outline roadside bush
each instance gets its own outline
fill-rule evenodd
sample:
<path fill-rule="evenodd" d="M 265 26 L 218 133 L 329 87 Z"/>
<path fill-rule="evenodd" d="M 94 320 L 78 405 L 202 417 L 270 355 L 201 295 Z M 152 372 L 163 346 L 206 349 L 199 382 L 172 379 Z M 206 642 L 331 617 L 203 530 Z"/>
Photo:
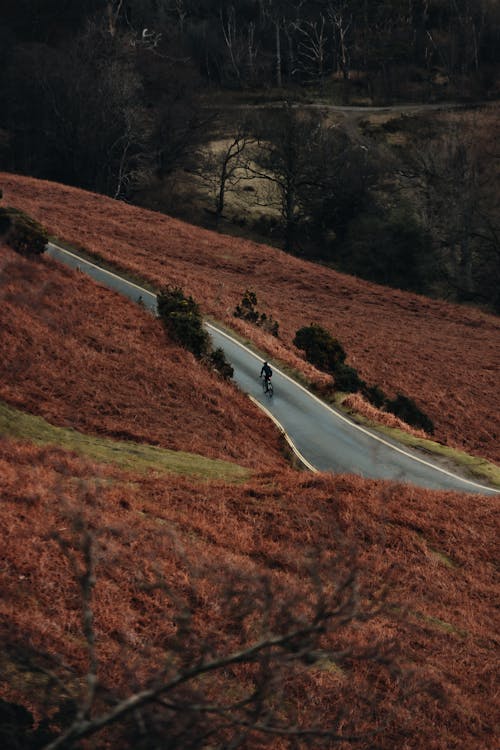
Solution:
<path fill-rule="evenodd" d="M 24 255 L 40 255 L 45 251 L 48 240 L 48 234 L 43 226 L 23 212 L 17 209 L 8 208 L 0 208 L 0 235 L 8 245 L 18 252 Z"/>
<path fill-rule="evenodd" d="M 378 408 L 382 408 L 398 417 L 409 425 L 423 430 L 429 434 L 434 434 L 434 426 L 432 422 L 417 406 L 413 400 L 401 394 L 397 394 L 395 400 L 390 400 L 378 385 L 369 386 L 360 377 L 356 369 L 345 363 L 346 353 L 341 344 L 324 329 L 315 323 L 297 330 L 293 343 L 305 353 L 307 361 L 335 377 L 335 390 L 351 393 L 361 392 L 371 404 Z"/>
<path fill-rule="evenodd" d="M 257 323 L 259 316 L 259 312 L 255 309 L 257 304 L 257 298 L 256 293 L 250 290 L 246 290 L 240 303 L 236 307 L 233 313 L 235 317 L 243 319 L 253 323 Z"/>
<path fill-rule="evenodd" d="M 210 354 L 210 359 L 214 367 L 224 378 L 229 379 L 233 378 L 234 371 L 233 367 L 227 360 L 225 356 L 224 352 L 222 348 L 218 347 Z"/>
<path fill-rule="evenodd" d="M 186 298 L 181 287 L 172 287 L 168 286 L 160 291 L 157 297 L 157 304 L 158 314 L 164 326 L 174 340 L 193 353 L 195 357 L 209 363 L 226 379 L 231 379 L 234 373 L 233 367 L 226 359 L 223 348 L 212 349 L 209 336 L 203 327 L 203 320 L 199 306 L 191 296 Z"/>
<path fill-rule="evenodd" d="M 394 400 L 387 400 L 385 404 L 385 408 L 408 424 L 415 427 L 420 428 L 429 434 L 434 434 L 434 427 L 433 423 L 427 415 L 421 411 L 412 399 L 398 393 Z"/>
<path fill-rule="evenodd" d="M 377 385 L 371 386 L 364 384 L 362 390 L 363 394 L 371 404 L 377 408 L 384 407 L 387 401 L 387 397 L 383 390 Z"/>
<path fill-rule="evenodd" d="M 336 389 L 342 391 L 352 393 L 360 391 L 364 385 L 364 381 L 361 380 L 356 369 L 343 363 L 339 363 L 334 373 Z"/>
<path fill-rule="evenodd" d="M 346 358 L 346 353 L 340 342 L 332 337 L 330 333 L 317 324 L 311 324 L 311 325 L 303 327 L 297 331 L 293 342 L 296 347 L 304 351 L 307 361 L 316 366 L 323 371 L 331 374 L 335 374 L 338 367 L 343 364 Z"/>
<path fill-rule="evenodd" d="M 208 334 L 203 328 L 203 322 L 199 306 L 191 296 L 186 298 L 181 288 L 177 287 L 166 287 L 159 292 L 157 300 L 158 315 L 174 340 L 181 344 L 199 358 L 210 355 L 210 343 Z"/>
<path fill-rule="evenodd" d="M 266 313 L 261 313 L 256 309 L 257 299 L 256 293 L 250 290 L 246 290 L 241 301 L 236 307 L 233 313 L 234 316 L 250 322 L 262 328 L 277 338 L 279 334 L 279 326 L 278 322 L 274 320 L 272 316 L 267 317 Z"/>

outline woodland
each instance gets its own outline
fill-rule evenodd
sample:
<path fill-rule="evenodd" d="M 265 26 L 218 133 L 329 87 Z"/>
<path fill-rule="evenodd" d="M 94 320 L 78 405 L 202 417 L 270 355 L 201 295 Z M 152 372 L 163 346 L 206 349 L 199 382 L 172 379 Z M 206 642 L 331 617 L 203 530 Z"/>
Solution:
<path fill-rule="evenodd" d="M 239 2 L 172 0 L 89 0 L 77 4 L 63 0 L 5 0 L 0 25 L 0 168 L 70 184 L 163 211 L 212 228 L 284 247 L 287 251 L 387 285 L 499 310 L 498 120 L 500 9 L 494 0 L 313 0 L 243 0 Z M 369 106 L 397 107 L 424 106 L 420 111 L 392 110 L 395 115 L 378 121 L 370 117 Z M 365 107 L 355 119 L 333 117 L 331 107 Z"/>

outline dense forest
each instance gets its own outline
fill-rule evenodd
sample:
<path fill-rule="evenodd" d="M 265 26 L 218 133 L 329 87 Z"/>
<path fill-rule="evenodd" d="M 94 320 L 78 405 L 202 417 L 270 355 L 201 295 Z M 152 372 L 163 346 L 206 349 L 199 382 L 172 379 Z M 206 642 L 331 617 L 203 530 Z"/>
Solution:
<path fill-rule="evenodd" d="M 499 178 L 494 128 L 498 123 L 497 110 L 466 117 L 398 118 L 399 137 L 390 139 L 390 123 L 376 129 L 367 119 L 351 129 L 332 124 L 317 106 L 494 101 L 500 88 L 500 5 L 492 0 L 219 0 L 4 0 L 0 28 L 0 169 L 59 181 L 127 200 L 144 201 L 144 195 L 181 171 L 195 175 L 211 199 L 211 223 L 221 229 L 230 195 L 237 194 L 261 209 L 257 221 L 231 217 L 252 236 L 283 246 L 287 250 L 385 284 L 498 308 L 500 229 L 497 201 Z M 173 195 L 167 204 L 169 212 L 181 214 L 180 200 Z M 210 144 L 224 136 L 223 146 L 214 151 Z"/>

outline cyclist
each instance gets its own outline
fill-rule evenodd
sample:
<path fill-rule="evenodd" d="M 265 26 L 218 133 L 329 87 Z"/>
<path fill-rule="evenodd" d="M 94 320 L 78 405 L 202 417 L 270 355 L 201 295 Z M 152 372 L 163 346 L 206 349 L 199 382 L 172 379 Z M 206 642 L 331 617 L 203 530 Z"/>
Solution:
<path fill-rule="evenodd" d="M 267 361 L 265 361 L 261 369 L 260 378 L 264 377 L 265 389 L 266 393 L 267 391 L 269 386 L 269 382 L 272 376 L 272 370 Z"/>

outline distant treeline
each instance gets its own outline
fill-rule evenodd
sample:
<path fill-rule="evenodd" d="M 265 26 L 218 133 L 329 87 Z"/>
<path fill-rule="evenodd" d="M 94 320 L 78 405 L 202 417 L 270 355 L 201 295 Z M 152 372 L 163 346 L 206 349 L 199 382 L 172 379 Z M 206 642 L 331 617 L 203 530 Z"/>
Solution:
<path fill-rule="evenodd" d="M 482 137 L 473 121 L 446 131 L 435 121 L 427 134 L 406 121 L 402 145 L 389 144 L 367 127 L 361 138 L 328 127 L 319 114 L 300 112 L 289 103 L 309 96 L 325 102 L 391 103 L 397 100 L 482 99 L 498 96 L 500 88 L 500 3 L 492 0 L 107 0 L 3 0 L 0 22 L 0 169 L 44 178 L 131 200 L 140 188 L 186 169 L 199 175 L 213 194 L 216 227 L 224 216 L 227 194 L 238 192 L 262 207 L 260 234 L 289 250 L 389 285 L 500 307 L 498 186 L 499 156 L 494 139 Z M 216 133 L 216 108 L 207 94 L 221 93 L 225 104 L 253 97 L 281 99 L 287 103 L 243 120 L 239 113 L 224 116 L 223 131 L 231 143 L 225 152 L 215 156 L 206 145 Z M 270 195 L 257 194 L 252 185 L 267 183 Z"/>
<path fill-rule="evenodd" d="M 500 52 L 500 3 L 490 0 L 217 0 L 3 0 L 0 22 L 0 165 L 4 168 L 62 180 L 117 196 L 125 193 L 131 177 L 156 169 L 164 175 L 176 168 L 206 128 L 195 97 L 208 88 L 264 91 L 270 88 L 323 91 L 347 104 L 354 97 L 373 102 L 465 96 L 481 99 L 498 93 Z"/>
<path fill-rule="evenodd" d="M 204 80 L 218 86 L 233 87 L 297 84 L 301 85 L 320 84 L 333 75 L 349 80 L 363 80 L 368 92 L 386 97 L 402 92 L 408 82 L 420 82 L 438 72 L 453 81 L 472 74 L 479 77 L 478 85 L 487 89 L 495 66 L 500 60 L 500 7 L 495 0 L 328 0 L 81 0 L 77 3 L 66 0 L 4 0 L 1 23 L 5 41 L 59 46 L 67 39 L 81 32 L 87 22 L 103 19 L 111 33 L 129 33 L 140 43 L 167 54 L 181 67 L 189 60 Z"/>

